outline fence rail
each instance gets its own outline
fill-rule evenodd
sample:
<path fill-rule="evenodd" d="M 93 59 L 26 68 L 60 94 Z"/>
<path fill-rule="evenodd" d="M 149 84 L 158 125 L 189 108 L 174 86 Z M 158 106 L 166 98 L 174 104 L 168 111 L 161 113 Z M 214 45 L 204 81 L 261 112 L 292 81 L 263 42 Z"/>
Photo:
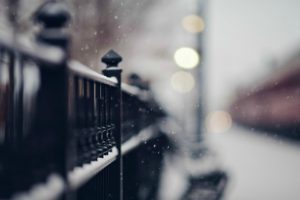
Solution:
<path fill-rule="evenodd" d="M 0 199 L 88 199 L 136 199 L 138 194 L 137 182 L 142 181 L 139 176 L 141 170 L 146 175 L 149 167 L 140 166 L 140 159 L 149 156 L 149 145 L 153 145 L 152 141 L 161 137 L 154 125 L 165 115 L 149 92 L 138 87 L 121 83 L 121 70 L 117 64 L 123 59 L 113 51 L 108 52 L 101 60 L 107 65 L 103 75 L 76 61 L 70 61 L 68 54 L 69 42 L 69 35 L 65 32 L 64 27 L 70 17 L 64 6 L 55 1 L 50 1 L 40 8 L 36 15 L 36 21 L 43 26 L 33 39 L 29 39 L 23 36 L 0 36 L 0 112 Z M 151 164 L 161 164 L 159 155 Z"/>

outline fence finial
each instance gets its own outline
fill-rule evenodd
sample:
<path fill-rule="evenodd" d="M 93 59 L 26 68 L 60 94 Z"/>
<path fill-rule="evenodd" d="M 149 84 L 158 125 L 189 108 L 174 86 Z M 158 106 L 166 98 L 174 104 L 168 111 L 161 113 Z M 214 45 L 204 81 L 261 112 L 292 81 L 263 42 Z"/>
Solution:
<path fill-rule="evenodd" d="M 45 27 L 50 28 L 60 28 L 64 26 L 70 19 L 70 14 L 65 4 L 57 2 L 47 2 L 46 4 L 42 5 L 36 13 L 35 12 L 34 18 L 35 22 L 43 24 Z"/>
<path fill-rule="evenodd" d="M 119 79 L 120 74 L 122 71 L 122 69 L 117 65 L 122 61 L 122 57 L 117 53 L 113 50 L 109 50 L 102 58 L 101 61 L 107 65 L 106 67 L 107 68 L 103 70 L 104 75 L 108 76 L 109 77 L 113 76 Z"/>
<path fill-rule="evenodd" d="M 43 26 L 36 36 L 38 40 L 42 42 L 60 47 L 66 50 L 68 49 L 70 38 L 70 34 L 66 31 L 64 29 L 67 23 L 69 22 L 70 18 L 70 14 L 67 9 L 66 5 L 60 2 L 52 1 L 50 1 L 40 7 L 38 11 L 35 13 L 34 18 L 35 21 Z"/>
<path fill-rule="evenodd" d="M 120 62 L 122 61 L 122 57 L 117 53 L 113 50 L 108 51 L 104 56 L 103 56 L 101 60 L 103 60 L 101 61 L 107 65 L 107 68 L 112 67 L 117 67 Z"/>

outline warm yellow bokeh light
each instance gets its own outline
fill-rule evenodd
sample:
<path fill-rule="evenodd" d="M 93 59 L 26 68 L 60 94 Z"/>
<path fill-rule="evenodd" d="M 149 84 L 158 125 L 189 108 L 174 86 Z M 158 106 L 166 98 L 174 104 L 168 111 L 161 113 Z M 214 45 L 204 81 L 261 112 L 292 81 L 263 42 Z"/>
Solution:
<path fill-rule="evenodd" d="M 185 30 L 192 33 L 199 33 L 203 31 L 205 27 L 205 25 L 204 21 L 200 16 L 194 15 L 190 15 L 185 17 L 182 19 L 182 25 Z"/>
<path fill-rule="evenodd" d="M 187 69 L 191 69 L 195 67 L 199 64 L 200 60 L 200 59 L 199 55 L 195 49 L 187 47 L 183 47 L 178 49 L 177 49 L 174 55 L 174 59 L 177 65 L 180 67 Z"/>
<path fill-rule="evenodd" d="M 231 128 L 232 124 L 232 120 L 230 115 L 228 112 L 222 111 L 214 111 L 210 113 L 209 113 L 207 117 L 206 118 L 206 128 L 208 132 L 215 133 L 221 133 L 226 131 Z"/>
<path fill-rule="evenodd" d="M 183 71 L 178 71 L 173 74 L 171 78 L 171 85 L 174 90 L 181 93 L 185 93 L 189 92 L 194 88 L 195 82 L 194 78 L 190 73 Z"/>

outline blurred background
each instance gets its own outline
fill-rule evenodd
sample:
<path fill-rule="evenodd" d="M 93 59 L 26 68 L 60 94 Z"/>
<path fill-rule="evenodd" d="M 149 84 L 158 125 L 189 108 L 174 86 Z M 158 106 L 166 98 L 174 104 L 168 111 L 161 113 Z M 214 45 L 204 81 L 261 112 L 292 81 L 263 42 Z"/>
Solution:
<path fill-rule="evenodd" d="M 284 199 L 295 200 L 300 199 L 300 143 L 300 26 L 298 22 L 300 1 L 294 0 L 255 0 L 249 1 L 227 0 L 220 1 L 214 0 L 129 0 L 125 1 L 115 0 L 108 1 L 94 0 L 87 1 L 67 0 L 73 19 L 71 24 L 72 36 L 71 57 L 98 71 L 104 67 L 100 62 L 101 56 L 112 48 L 121 54 L 124 61 L 120 64 L 124 70 L 124 77 L 133 72 L 138 74 L 149 83 L 156 98 L 171 117 L 169 124 L 165 126 L 169 138 L 174 144 L 175 151 L 166 155 L 161 184 L 161 191 L 159 195 L 161 199 L 180 199 L 189 186 L 189 178 L 218 170 L 226 171 L 229 180 L 224 199 L 232 200 L 265 199 L 280 200 Z M 18 6 L 18 22 L 20 31 L 26 33 L 34 32 L 31 20 L 32 12 L 44 2 L 36 0 L 21 0 Z M 1 1 L 0 14 L 0 32 L 12 28 L 6 14 L 11 7 Z M 5 73 L 1 72 L 1 80 L 5 81 Z"/>

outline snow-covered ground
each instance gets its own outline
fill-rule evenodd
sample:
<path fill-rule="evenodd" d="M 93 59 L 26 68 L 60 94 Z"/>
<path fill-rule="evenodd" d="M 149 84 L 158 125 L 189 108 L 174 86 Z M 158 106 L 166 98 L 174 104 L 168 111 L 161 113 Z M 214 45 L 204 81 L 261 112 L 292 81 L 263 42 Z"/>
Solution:
<path fill-rule="evenodd" d="M 230 183 L 226 195 L 226 200 L 300 200 L 300 145 L 295 143 L 290 143 L 277 138 L 273 138 L 264 134 L 254 133 L 249 130 L 237 127 L 234 127 L 225 133 L 215 134 L 207 134 L 207 140 L 218 153 L 229 173 Z"/>
<path fill-rule="evenodd" d="M 254 86 L 259 82 L 263 82 L 273 71 L 279 65 L 290 55 L 299 48 L 300 35 L 298 19 L 300 15 L 297 9 L 300 2 L 293 0 L 266 0 L 262 1 L 256 0 L 250 1 L 228 0 L 221 1 L 213 0 L 209 2 L 208 12 L 206 50 L 206 62 L 204 68 L 205 80 L 205 96 L 207 104 L 206 110 L 214 110 L 225 109 L 235 96 L 237 91 L 243 87 Z M 251 130 L 233 126 L 230 130 L 217 134 L 206 134 L 208 143 L 217 151 L 222 162 L 228 170 L 230 178 L 230 183 L 225 200 L 300 200 L 300 145 L 262 134 L 252 132 Z"/>

